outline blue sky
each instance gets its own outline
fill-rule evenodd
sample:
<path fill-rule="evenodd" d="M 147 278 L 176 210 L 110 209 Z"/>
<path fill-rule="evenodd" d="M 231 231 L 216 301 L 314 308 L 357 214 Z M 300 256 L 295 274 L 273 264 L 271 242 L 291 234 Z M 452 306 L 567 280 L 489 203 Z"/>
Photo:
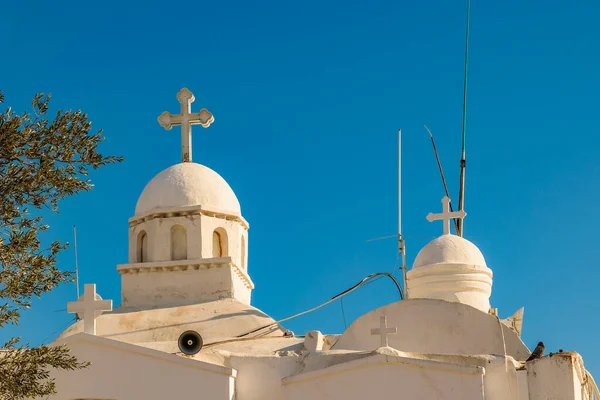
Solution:
<path fill-rule="evenodd" d="M 61 203 L 61 214 L 50 216 L 47 239 L 72 240 L 72 225 L 77 224 L 81 282 L 97 284 L 100 295 L 120 303 L 120 282 L 115 265 L 127 262 L 127 221 L 144 186 L 156 173 L 180 160 L 180 130 L 164 131 L 155 120 L 162 111 L 177 112 L 176 92 L 186 86 L 196 95 L 195 110 L 206 106 L 217 119 L 209 129 L 194 128 L 194 160 L 217 170 L 235 189 L 250 227 L 249 271 L 256 285 L 252 303 L 277 319 L 316 306 L 373 272 L 393 270 L 396 257 L 395 239 L 370 242 L 366 240 L 396 234 L 396 130 L 403 127 L 403 217 L 409 264 L 429 239 L 441 233 L 441 224 L 426 222 L 427 212 L 438 212 L 443 191 L 424 123 L 434 132 L 453 198 L 458 190 L 464 45 L 465 1 L 311 1 L 145 2 L 7 1 L 0 16 L 0 34 L 3 39 L 2 88 L 8 105 L 23 112 L 36 92 L 52 92 L 54 109 L 82 109 L 106 136 L 102 151 L 124 156 L 127 161 L 92 174 L 96 189 Z M 468 102 L 467 175 L 465 237 L 479 246 L 494 272 L 492 303 L 505 318 L 524 305 L 525 311 L 523 340 L 532 348 L 542 339 L 549 350 L 579 350 L 592 373 L 600 374 L 599 322 L 597 246 L 600 161 L 598 156 L 600 115 L 599 3 L 593 1 L 519 0 L 492 2 L 473 0 L 472 9 Z M 34 345 L 54 338 L 73 318 L 63 310 L 75 296 L 75 285 L 66 285 L 34 302 L 17 328 L 2 329 L 0 340 L 17 334 Z M 344 297 L 346 323 L 370 310 L 399 298 L 391 282 L 380 280 Z M 336 303 L 285 324 L 299 335 L 313 329 L 336 334 L 345 329 L 340 304 Z M 71 249 L 60 256 L 61 267 L 72 269 L 75 261 Z"/>

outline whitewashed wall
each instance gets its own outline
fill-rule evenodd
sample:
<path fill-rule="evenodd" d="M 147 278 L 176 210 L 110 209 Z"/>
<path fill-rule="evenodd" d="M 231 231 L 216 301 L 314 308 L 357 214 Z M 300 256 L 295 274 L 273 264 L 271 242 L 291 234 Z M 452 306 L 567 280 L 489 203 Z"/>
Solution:
<path fill-rule="evenodd" d="M 51 400 L 95 399 L 138 400 L 169 400 L 199 398 L 209 400 L 233 400 L 236 373 L 233 369 L 211 365 L 173 355 L 97 337 L 78 336 L 69 338 L 68 342 L 73 354 L 81 361 L 87 361 L 93 364 L 86 369 L 75 371 L 56 371 L 52 373 L 57 383 L 57 394 Z"/>

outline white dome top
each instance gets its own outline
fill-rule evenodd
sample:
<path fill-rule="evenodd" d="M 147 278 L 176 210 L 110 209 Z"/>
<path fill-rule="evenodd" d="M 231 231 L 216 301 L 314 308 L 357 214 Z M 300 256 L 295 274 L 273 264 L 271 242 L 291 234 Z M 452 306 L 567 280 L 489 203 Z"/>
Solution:
<path fill-rule="evenodd" d="M 424 266 L 439 264 L 461 264 L 472 265 L 482 267 L 487 267 L 485 260 L 480 250 L 471 242 L 459 236 L 449 234 L 445 234 L 435 239 L 429 243 L 418 253 L 413 264 L 413 269 Z"/>
<path fill-rule="evenodd" d="M 147 184 L 138 200 L 135 211 L 135 215 L 141 215 L 153 210 L 168 208 L 174 208 L 194 206 L 200 206 L 240 215 L 241 211 L 239 202 L 235 194 L 229 185 L 218 173 L 207 167 L 196 163 L 187 162 L 174 165 L 164 170 L 157 175 Z"/>

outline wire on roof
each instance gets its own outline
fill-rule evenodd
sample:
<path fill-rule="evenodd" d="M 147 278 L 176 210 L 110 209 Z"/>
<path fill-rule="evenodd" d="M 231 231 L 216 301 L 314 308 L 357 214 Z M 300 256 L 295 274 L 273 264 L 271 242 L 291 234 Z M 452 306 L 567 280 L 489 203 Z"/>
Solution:
<path fill-rule="evenodd" d="M 374 279 L 386 276 L 392 280 L 396 286 L 400 295 L 400 299 L 403 300 L 403 293 L 399 282 L 391 273 L 383 272 L 380 272 L 369 275 L 355 285 L 344 291 L 334 296 L 329 300 L 315 307 L 297 314 L 279 320 L 267 325 L 262 326 L 253 330 L 237 336 L 238 339 L 273 326 L 303 315 L 313 312 L 350 293 Z"/>

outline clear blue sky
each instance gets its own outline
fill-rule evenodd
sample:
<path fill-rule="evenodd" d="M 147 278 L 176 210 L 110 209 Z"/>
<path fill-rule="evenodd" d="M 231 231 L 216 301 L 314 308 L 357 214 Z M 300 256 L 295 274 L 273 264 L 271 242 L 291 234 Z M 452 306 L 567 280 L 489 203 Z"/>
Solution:
<path fill-rule="evenodd" d="M 194 129 L 194 160 L 217 170 L 235 190 L 251 227 L 249 234 L 249 271 L 256 285 L 252 304 L 278 319 L 317 305 L 373 272 L 392 270 L 397 254 L 394 239 L 370 242 L 366 240 L 396 233 L 396 129 L 404 128 L 403 216 L 409 263 L 430 238 L 441 233 L 440 223 L 428 224 L 425 214 L 438 211 L 443 192 L 424 123 L 434 132 L 453 197 L 458 191 L 464 45 L 465 1 L 343 1 L 167 2 L 145 1 L 7 1 L 0 15 L 0 33 L 3 43 L 2 84 L 7 104 L 20 111 L 27 109 L 35 92 L 52 92 L 54 108 L 81 108 L 106 136 L 102 151 L 125 156 L 126 162 L 94 173 L 95 190 L 63 202 L 60 215 L 50 217 L 48 237 L 71 241 L 73 224 L 77 224 L 81 282 L 97 284 L 100 295 L 120 303 L 120 281 L 115 265 L 127 262 L 127 221 L 145 184 L 158 172 L 180 160 L 180 130 L 164 131 L 155 120 L 162 111 L 177 111 L 176 93 L 184 85 L 196 94 L 195 108 L 208 107 L 217 120 L 208 130 Z M 495 275 L 492 302 L 503 318 L 525 306 L 524 341 L 532 348 L 542 339 L 549 351 L 576 350 L 583 355 L 588 369 L 600 375 L 598 265 L 599 195 L 600 57 L 598 52 L 600 8 L 598 1 L 512 0 L 497 2 L 473 0 L 470 51 L 466 237 L 480 247 Z M 2 329 L 0 340 L 17 333 L 33 345 L 52 338 L 73 318 L 64 311 L 66 302 L 74 300 L 75 287 L 69 284 L 34 302 L 18 328 Z M 382 279 L 344 298 L 347 323 L 374 308 L 399 298 L 391 282 Z M 339 302 L 285 325 L 300 335 L 311 329 L 337 334 L 345 329 Z M 60 257 L 61 267 L 73 269 L 73 253 L 69 250 Z"/>

